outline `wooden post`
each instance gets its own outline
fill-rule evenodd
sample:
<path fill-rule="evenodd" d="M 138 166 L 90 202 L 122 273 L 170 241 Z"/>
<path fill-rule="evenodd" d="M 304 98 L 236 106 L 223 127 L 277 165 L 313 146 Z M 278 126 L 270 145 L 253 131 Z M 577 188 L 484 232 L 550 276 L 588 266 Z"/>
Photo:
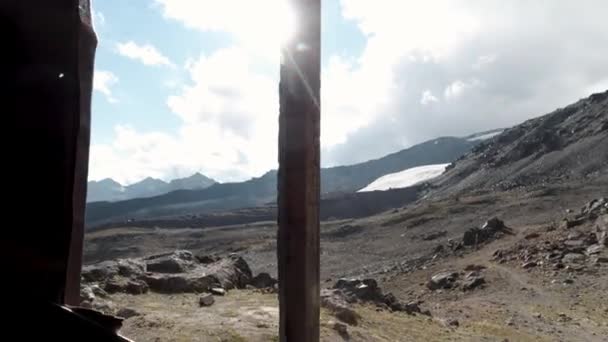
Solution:
<path fill-rule="evenodd" d="M 280 90 L 278 203 L 278 261 L 280 316 L 280 340 L 284 342 L 319 341 L 319 280 L 320 276 L 319 247 L 320 151 L 320 28 L 321 0 L 290 0 L 297 17 L 297 27 L 295 35 L 283 48 L 282 55 Z"/>

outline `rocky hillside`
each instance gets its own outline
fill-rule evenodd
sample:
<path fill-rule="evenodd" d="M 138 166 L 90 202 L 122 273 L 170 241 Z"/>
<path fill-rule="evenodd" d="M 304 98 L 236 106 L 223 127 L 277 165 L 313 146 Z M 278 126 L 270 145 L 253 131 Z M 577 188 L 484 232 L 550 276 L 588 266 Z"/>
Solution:
<path fill-rule="evenodd" d="M 608 91 L 594 94 L 571 105 L 513 127 L 475 147 L 472 151 L 452 164 L 446 173 L 433 182 L 438 189 L 437 193 L 450 194 L 469 190 L 482 191 L 509 190 L 532 186 L 542 186 L 549 183 L 554 184 L 605 176 L 608 172 Z"/>

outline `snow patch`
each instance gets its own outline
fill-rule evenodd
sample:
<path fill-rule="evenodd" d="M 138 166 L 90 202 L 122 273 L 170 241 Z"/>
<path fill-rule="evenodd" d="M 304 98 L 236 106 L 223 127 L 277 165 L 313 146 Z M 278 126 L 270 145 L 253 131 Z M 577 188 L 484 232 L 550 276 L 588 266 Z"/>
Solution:
<path fill-rule="evenodd" d="M 467 141 L 477 141 L 486 140 L 494 137 L 502 133 L 504 131 L 496 131 L 498 132 L 493 132 L 485 134 L 467 139 Z"/>
<path fill-rule="evenodd" d="M 380 177 L 364 188 L 357 192 L 375 191 L 379 190 L 381 191 L 396 188 L 403 188 L 415 185 L 425 181 L 427 181 L 440 175 L 444 172 L 449 163 L 447 164 L 440 164 L 426 165 L 412 168 Z"/>

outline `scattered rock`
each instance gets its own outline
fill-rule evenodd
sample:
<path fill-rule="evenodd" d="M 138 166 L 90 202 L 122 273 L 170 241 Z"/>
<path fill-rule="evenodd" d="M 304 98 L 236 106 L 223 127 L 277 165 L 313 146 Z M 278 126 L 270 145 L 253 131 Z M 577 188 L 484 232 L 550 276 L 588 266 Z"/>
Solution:
<path fill-rule="evenodd" d="M 596 221 L 595 226 L 595 233 L 598 244 L 605 245 L 603 246 L 608 246 L 608 214 L 600 216 Z"/>
<path fill-rule="evenodd" d="M 91 302 L 95 300 L 95 295 L 90 287 L 85 285 L 81 285 L 80 290 L 80 302 Z"/>
<path fill-rule="evenodd" d="M 210 264 L 216 262 L 221 259 L 218 257 L 213 255 L 201 254 L 197 254 L 196 256 L 195 254 L 195 258 L 199 263 L 204 264 Z"/>
<path fill-rule="evenodd" d="M 204 307 L 210 306 L 214 304 L 215 300 L 212 294 L 203 294 L 199 299 L 199 306 Z"/>
<path fill-rule="evenodd" d="M 341 337 L 346 338 L 348 337 L 348 330 L 347 325 L 339 322 L 335 322 L 332 327 Z"/>
<path fill-rule="evenodd" d="M 573 284 L 574 282 L 574 280 L 570 278 L 568 278 L 564 280 L 563 283 L 564 284 Z"/>
<path fill-rule="evenodd" d="M 448 271 L 433 275 L 430 280 L 427 284 L 427 287 L 431 290 L 444 289 L 448 289 L 453 287 L 455 283 L 459 276 L 457 272 Z"/>
<path fill-rule="evenodd" d="M 586 251 L 586 254 L 589 255 L 598 254 L 602 252 L 605 248 L 605 246 L 604 245 L 596 244 L 595 245 L 589 246 Z"/>
<path fill-rule="evenodd" d="M 116 314 L 116 315 L 125 319 L 129 319 L 129 318 L 141 315 L 140 313 L 133 309 L 129 308 L 121 308 Z"/>
<path fill-rule="evenodd" d="M 529 261 L 531 262 L 527 262 L 523 264 L 522 263 L 522 268 L 527 269 L 532 268 L 537 266 L 537 263 L 533 261 Z"/>
<path fill-rule="evenodd" d="M 583 254 L 575 253 L 568 253 L 562 258 L 562 262 L 567 263 L 577 263 L 581 262 L 585 260 L 585 256 Z"/>
<path fill-rule="evenodd" d="M 118 293 L 118 292 L 131 294 L 136 295 L 143 294 L 148 292 L 149 288 L 147 283 L 141 280 L 134 280 L 122 278 L 113 278 L 105 283 L 104 290 L 109 293 Z"/>
<path fill-rule="evenodd" d="M 466 246 L 472 246 L 480 244 L 499 237 L 504 233 L 509 231 L 503 221 L 495 217 L 494 217 L 489 220 L 485 222 L 481 228 L 472 228 L 466 231 L 463 236 L 462 243 Z"/>
<path fill-rule="evenodd" d="M 225 296 L 226 294 L 226 290 L 222 288 L 219 288 L 215 287 L 210 289 L 210 293 L 214 295 L 221 296 Z"/>
<path fill-rule="evenodd" d="M 535 239 L 539 237 L 540 235 L 539 233 L 535 232 L 531 233 L 530 233 L 526 235 L 525 234 L 525 239 L 531 240 L 529 239 Z"/>
<path fill-rule="evenodd" d="M 459 321 L 456 319 L 446 319 L 445 321 L 444 319 L 444 324 L 449 327 L 458 327 L 459 325 Z"/>
<path fill-rule="evenodd" d="M 469 277 L 463 282 L 462 287 L 463 291 L 468 291 L 476 288 L 481 286 L 486 283 L 484 277 L 478 276 L 474 276 L 476 277 Z"/>

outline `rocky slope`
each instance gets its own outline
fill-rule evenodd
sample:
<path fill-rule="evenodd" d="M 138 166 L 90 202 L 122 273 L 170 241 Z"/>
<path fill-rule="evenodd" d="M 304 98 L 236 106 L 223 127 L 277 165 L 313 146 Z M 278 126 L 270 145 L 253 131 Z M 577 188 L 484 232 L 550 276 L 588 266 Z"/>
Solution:
<path fill-rule="evenodd" d="M 446 173 L 432 183 L 439 188 L 436 192 L 444 194 L 452 194 L 465 191 L 495 191 L 510 190 L 530 186 L 541 187 L 545 184 L 565 183 L 574 180 L 583 180 L 601 176 L 608 173 L 608 91 L 594 94 L 571 105 L 513 127 L 477 146 L 470 152 L 452 164 Z"/>

